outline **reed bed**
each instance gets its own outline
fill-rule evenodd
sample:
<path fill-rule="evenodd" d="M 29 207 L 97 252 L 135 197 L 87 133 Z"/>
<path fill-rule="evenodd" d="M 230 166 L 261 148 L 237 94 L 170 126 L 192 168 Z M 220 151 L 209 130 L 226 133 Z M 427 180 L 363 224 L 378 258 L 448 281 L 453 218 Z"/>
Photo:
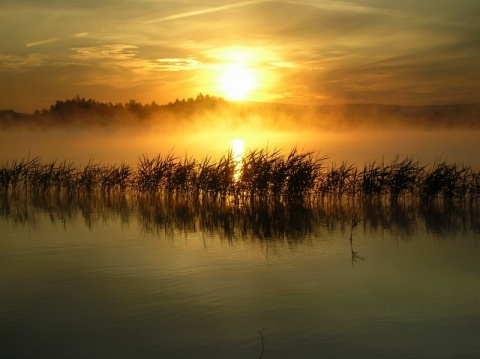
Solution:
<path fill-rule="evenodd" d="M 322 163 L 326 158 L 315 157 L 313 152 L 299 153 L 295 147 L 287 156 L 283 155 L 281 151 L 277 150 L 270 152 L 267 150 L 255 150 L 248 152 L 242 159 L 242 163 L 238 182 L 234 184 L 238 189 L 238 193 L 252 197 L 257 197 L 264 198 L 268 197 L 281 198 L 304 198 L 312 194 L 321 171 L 322 167 Z"/>
<path fill-rule="evenodd" d="M 130 192 L 141 194 L 153 194 L 166 193 L 190 197 L 231 199 L 239 204 L 246 201 L 271 199 L 280 200 L 317 200 L 327 196 L 342 197 L 384 198 L 417 197 L 423 200 L 445 199 L 478 200 L 480 196 L 480 173 L 465 165 L 437 162 L 430 166 L 423 165 L 409 157 L 403 159 L 395 158 L 391 163 L 379 162 L 367 162 L 362 169 L 344 162 L 339 165 L 327 163 L 328 157 L 311 152 L 300 153 L 296 148 L 287 153 L 280 150 L 257 149 L 248 151 L 240 160 L 229 151 L 217 160 L 207 157 L 199 161 L 192 158 L 179 158 L 171 152 L 165 156 L 159 155 L 154 157 L 142 156 L 134 167 L 124 163 L 117 165 L 105 165 L 91 161 L 81 167 L 67 161 L 43 163 L 39 157 L 28 159 L 8 161 L 0 165 L 0 192 L 5 193 L 18 191 L 67 193 L 73 195 L 97 193 Z"/>

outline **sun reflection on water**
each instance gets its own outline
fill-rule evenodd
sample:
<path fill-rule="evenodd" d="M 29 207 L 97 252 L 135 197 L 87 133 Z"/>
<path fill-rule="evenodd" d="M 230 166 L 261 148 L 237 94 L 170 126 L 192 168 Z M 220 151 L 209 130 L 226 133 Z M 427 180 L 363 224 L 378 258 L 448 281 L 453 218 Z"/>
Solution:
<path fill-rule="evenodd" d="M 233 159 L 235 163 L 235 171 L 234 178 L 236 182 L 239 178 L 241 173 L 242 164 L 242 161 L 245 149 L 244 146 L 244 139 L 240 139 L 236 138 L 238 139 L 233 139 L 231 142 L 232 151 L 233 155 Z"/>

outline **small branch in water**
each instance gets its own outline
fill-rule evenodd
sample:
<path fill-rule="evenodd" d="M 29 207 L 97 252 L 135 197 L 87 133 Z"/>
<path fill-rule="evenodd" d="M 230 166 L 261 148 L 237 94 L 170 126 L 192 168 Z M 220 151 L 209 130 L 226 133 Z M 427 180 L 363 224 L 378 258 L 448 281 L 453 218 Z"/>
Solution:
<path fill-rule="evenodd" d="M 358 219 L 356 216 L 356 214 L 354 214 L 352 218 L 351 229 L 350 237 L 349 239 L 351 246 L 351 254 L 352 266 L 356 263 L 357 259 L 364 260 L 365 258 L 358 255 L 358 251 L 354 251 L 353 248 L 353 230 L 362 220 Z"/>
<path fill-rule="evenodd" d="M 263 331 L 267 329 L 262 329 L 262 330 L 258 332 L 260 334 L 262 343 L 262 349 L 260 354 L 259 359 L 262 359 L 264 354 L 265 354 L 266 350 L 265 349 L 265 339 L 263 335 Z"/>
<path fill-rule="evenodd" d="M 352 245 L 351 250 L 352 266 L 353 266 L 355 262 L 356 264 L 357 259 L 364 260 L 365 258 L 358 255 L 358 251 L 354 251 Z"/>
<path fill-rule="evenodd" d="M 362 220 L 357 218 L 355 213 L 352 217 L 351 231 L 350 240 L 352 237 L 352 232 L 355 227 L 362 221 L 364 220 L 362 218 Z"/>

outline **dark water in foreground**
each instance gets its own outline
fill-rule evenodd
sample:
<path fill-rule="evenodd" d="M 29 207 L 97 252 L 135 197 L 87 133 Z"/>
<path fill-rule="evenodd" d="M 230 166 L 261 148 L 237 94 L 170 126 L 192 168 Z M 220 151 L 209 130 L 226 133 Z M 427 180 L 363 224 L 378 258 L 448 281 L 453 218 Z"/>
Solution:
<path fill-rule="evenodd" d="M 226 204 L 157 198 L 99 197 L 68 199 L 48 196 L 40 198 L 9 198 L 1 202 L 0 225 L 0 358 L 259 358 L 262 354 L 261 330 L 265 339 L 263 358 L 478 358 L 480 354 L 480 251 L 479 247 L 480 219 L 478 205 L 442 203 L 426 205 L 409 201 L 394 204 L 378 201 L 324 201 L 316 204 L 290 205 L 266 203 L 236 207 Z M 363 220 L 354 229 L 351 225 L 353 215 Z"/>

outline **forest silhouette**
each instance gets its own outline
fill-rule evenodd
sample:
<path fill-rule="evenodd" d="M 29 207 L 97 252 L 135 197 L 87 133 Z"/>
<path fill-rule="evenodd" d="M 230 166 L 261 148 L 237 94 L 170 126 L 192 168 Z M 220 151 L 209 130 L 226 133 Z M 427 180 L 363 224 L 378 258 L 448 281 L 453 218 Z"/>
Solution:
<path fill-rule="evenodd" d="M 223 98 L 200 93 L 194 98 L 180 99 L 164 104 L 158 104 L 154 101 L 149 104 L 143 104 L 134 100 L 124 103 L 101 102 L 90 98 L 86 99 L 79 96 L 64 100 L 58 100 L 47 109 L 37 110 L 30 114 L 20 113 L 12 109 L 0 110 L 0 129 L 8 129 L 26 127 L 31 129 L 74 126 L 89 127 L 140 126 L 167 126 L 184 125 L 208 119 L 208 123 L 217 122 L 227 123 L 232 129 L 247 123 L 275 129 L 310 128 L 322 130 L 344 130 L 390 128 L 435 129 L 446 129 L 457 128 L 480 129 L 480 103 L 422 106 L 413 106 L 374 104 L 353 104 L 306 106 L 271 103 L 227 101 Z"/>

